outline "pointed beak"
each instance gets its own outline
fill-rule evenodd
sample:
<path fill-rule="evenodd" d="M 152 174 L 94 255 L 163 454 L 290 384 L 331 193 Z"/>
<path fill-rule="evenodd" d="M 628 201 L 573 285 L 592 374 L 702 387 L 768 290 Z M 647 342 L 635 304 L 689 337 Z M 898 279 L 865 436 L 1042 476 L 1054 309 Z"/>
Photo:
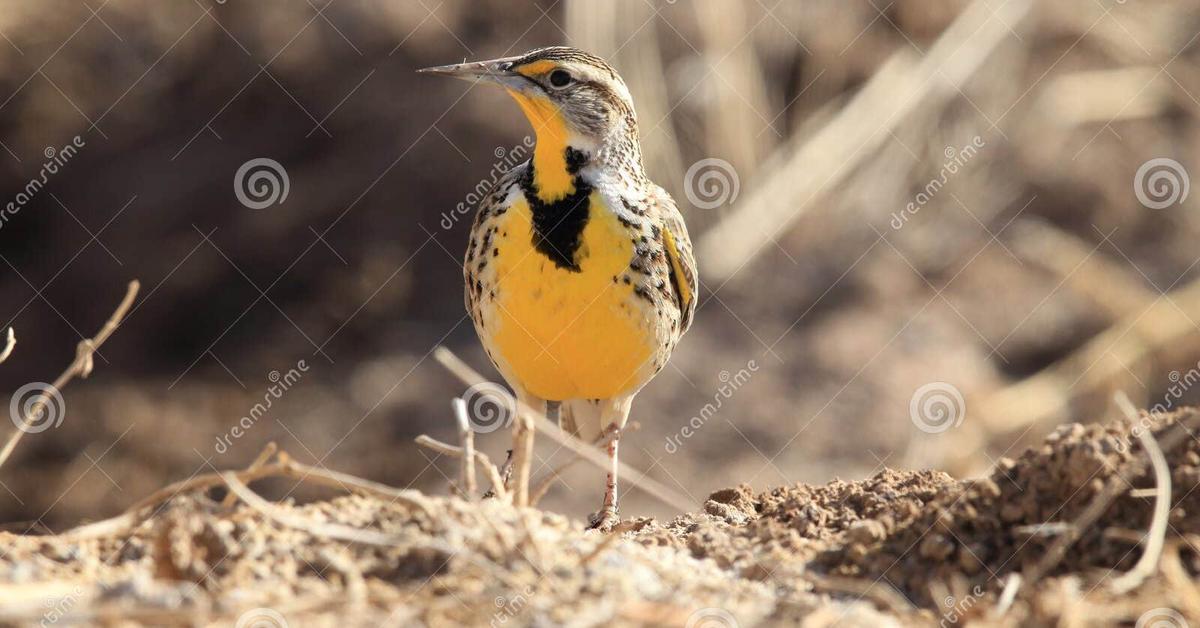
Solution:
<path fill-rule="evenodd" d="M 534 85 L 529 79 L 511 69 L 518 57 L 508 57 L 492 60 L 430 67 L 417 70 L 418 73 L 445 76 L 473 82 L 487 82 L 497 84 L 513 90 L 523 91 Z"/>

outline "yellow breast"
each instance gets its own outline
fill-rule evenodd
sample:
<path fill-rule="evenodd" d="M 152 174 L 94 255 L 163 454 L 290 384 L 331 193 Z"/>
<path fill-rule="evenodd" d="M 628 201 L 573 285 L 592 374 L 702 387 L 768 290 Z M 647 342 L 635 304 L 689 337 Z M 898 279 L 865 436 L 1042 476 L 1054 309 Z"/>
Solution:
<path fill-rule="evenodd" d="M 486 305 L 491 322 L 485 341 L 506 365 L 506 371 L 531 393 L 547 400 L 614 397 L 642 385 L 656 344 L 651 329 L 649 303 L 634 296 L 632 286 L 624 282 L 634 252 L 629 233 L 604 206 L 599 194 L 591 194 L 589 216 L 576 257 L 580 272 L 560 267 L 533 247 L 531 212 L 524 198 L 515 203 L 496 223 L 498 255 L 494 256 L 496 297 Z"/>

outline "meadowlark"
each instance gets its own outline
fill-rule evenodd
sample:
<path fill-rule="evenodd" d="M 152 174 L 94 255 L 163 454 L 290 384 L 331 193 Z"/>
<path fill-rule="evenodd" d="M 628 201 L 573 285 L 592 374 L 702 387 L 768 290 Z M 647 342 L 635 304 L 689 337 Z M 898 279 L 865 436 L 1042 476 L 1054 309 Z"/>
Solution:
<path fill-rule="evenodd" d="M 610 464 L 602 508 L 590 518 L 591 527 L 606 530 L 618 523 L 617 463 L 619 434 L 628 419 L 634 395 L 664 367 L 674 347 L 691 323 L 696 306 L 697 270 L 685 223 L 673 199 L 645 175 L 635 112 L 629 90 L 617 72 L 601 58 L 574 48 L 557 46 L 537 49 L 519 56 L 430 68 L 421 71 L 501 86 L 514 98 L 532 125 L 536 139 L 531 159 L 507 172 L 481 202 L 472 227 L 464 262 L 465 302 L 488 356 L 523 404 L 548 415 L 557 414 L 560 427 L 587 442 L 605 441 Z M 515 445 L 531 454 L 532 433 Z M 528 476 L 516 478 L 516 491 L 526 490 Z"/>

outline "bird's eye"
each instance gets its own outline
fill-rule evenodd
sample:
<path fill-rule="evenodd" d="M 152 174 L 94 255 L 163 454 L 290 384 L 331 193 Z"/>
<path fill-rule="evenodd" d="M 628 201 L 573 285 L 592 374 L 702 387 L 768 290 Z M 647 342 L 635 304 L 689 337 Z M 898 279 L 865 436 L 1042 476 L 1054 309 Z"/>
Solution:
<path fill-rule="evenodd" d="M 569 72 L 561 69 L 556 69 L 549 76 L 549 81 L 551 85 L 557 88 L 561 88 L 566 86 L 572 82 L 572 77 Z"/>

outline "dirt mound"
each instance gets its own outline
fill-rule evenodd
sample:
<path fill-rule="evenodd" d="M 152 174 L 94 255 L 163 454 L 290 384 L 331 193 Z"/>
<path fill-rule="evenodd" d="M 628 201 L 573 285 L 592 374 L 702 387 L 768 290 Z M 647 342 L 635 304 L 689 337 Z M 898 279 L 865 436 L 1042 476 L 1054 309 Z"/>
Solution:
<path fill-rule="evenodd" d="M 1166 603 L 1139 607 L 1107 593 L 1107 585 L 1139 560 L 1153 512 L 1155 482 L 1135 430 L 1148 430 L 1162 443 L 1173 437 L 1178 446 L 1165 450 L 1172 486 L 1167 558 L 1176 575 L 1190 581 L 1200 569 L 1200 492 L 1200 442 L 1190 436 L 1194 425 L 1180 424 L 1192 410 L 1100 425 L 1066 424 L 1015 460 L 1001 459 L 990 477 L 977 480 L 954 480 L 944 473 L 883 471 L 868 480 L 778 488 L 756 495 L 746 486 L 715 492 L 706 503 L 704 514 L 683 516 L 663 526 L 649 526 L 639 535 L 643 542 L 688 549 L 696 558 L 708 558 L 748 579 L 777 582 L 798 576 L 816 585 L 855 589 L 859 596 L 904 606 L 910 603 L 933 612 L 983 615 L 981 608 L 994 603 L 1011 573 L 1026 575 L 1047 566 L 1051 591 L 1066 586 L 1084 586 L 1091 604 L 1122 604 L 1116 615 L 1094 615 L 1107 620 L 1130 619 Z M 1046 619 L 1045 612 L 1062 612 L 1062 603 L 1040 599 L 1036 589 L 1018 589 L 1017 603 L 1030 617 Z M 1199 613 L 1197 590 L 1189 582 L 1172 601 Z M 1077 529 L 1078 537 L 1063 556 L 1047 559 L 1062 537 Z M 1099 500 L 1100 516 L 1088 526 L 1075 526 L 1085 509 Z M 1167 596 L 1153 580 L 1143 587 L 1143 592 Z M 970 608 L 959 607 L 969 597 Z"/>
<path fill-rule="evenodd" d="M 580 521 L 490 500 L 475 503 L 396 490 L 326 473 L 323 484 L 351 489 L 355 494 L 303 505 L 265 502 L 241 482 L 272 476 L 306 474 L 286 458 L 240 474 L 202 476 L 122 517 L 50 537 L 3 535 L 7 550 L 0 560 L 5 618 L 15 623 L 128 620 L 152 624 L 327 625 L 709 625 L 927 625 L 990 620 L 999 625 L 1054 623 L 1066 616 L 1094 623 L 1132 622 L 1156 612 L 1168 619 L 1196 616 L 1200 559 L 1192 542 L 1200 537 L 1196 487 L 1200 480 L 1200 443 L 1182 432 L 1192 423 L 1192 411 L 1104 425 L 1067 425 L 1015 460 L 1001 460 L 990 478 L 958 481 L 943 473 L 884 471 L 866 480 L 779 488 L 756 494 L 747 485 L 715 492 L 699 512 L 661 523 L 648 519 L 626 521 L 623 535 L 585 533 Z M 1152 515 L 1154 481 L 1133 428 L 1147 428 L 1162 445 L 1172 476 L 1170 524 L 1160 568 L 1130 594 L 1114 594 L 1111 581 L 1138 562 Z M 1053 551 L 1095 502 L 1103 507 L 1061 558 Z M 225 485 L 239 498 L 236 505 L 223 505 L 211 491 Z M 1046 566 L 1036 583 L 1011 579 L 1010 574 L 1030 576 Z"/>

